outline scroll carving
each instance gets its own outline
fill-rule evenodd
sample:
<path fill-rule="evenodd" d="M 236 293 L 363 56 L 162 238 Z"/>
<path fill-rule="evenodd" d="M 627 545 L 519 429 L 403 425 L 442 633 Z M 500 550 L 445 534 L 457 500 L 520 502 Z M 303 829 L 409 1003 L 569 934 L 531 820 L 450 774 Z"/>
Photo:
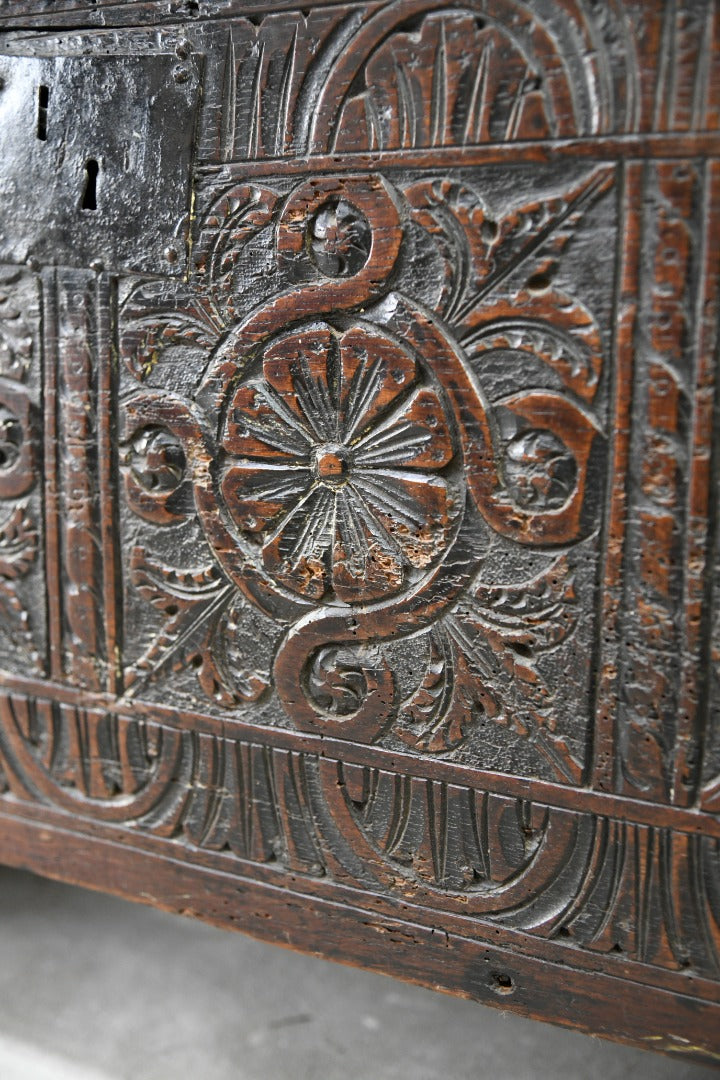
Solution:
<path fill-rule="evenodd" d="M 237 4 L 189 13 L 147 0 L 143 28 L 133 25 L 132 4 L 62 3 L 52 36 L 5 33 L 16 15 L 0 12 L 6 58 L 76 57 L 91 68 L 119 60 L 128 86 L 135 54 L 159 86 L 165 69 L 191 113 L 200 81 L 195 127 L 186 125 L 174 210 L 164 207 L 163 239 L 115 264 L 75 252 L 0 270 L 0 812 L 35 826 L 44 821 L 132 855 L 237 880 L 363 912 L 376 908 L 473 941 L 509 941 L 519 954 L 701 1000 L 720 976 L 720 740 L 718 667 L 717 406 L 720 69 L 715 5 L 698 4 L 396 0 L 269 12 Z M 106 240 L 100 204 L 92 227 Z"/>
<path fill-rule="evenodd" d="M 222 192 L 201 218 L 194 250 L 194 284 L 169 300 L 168 317 L 148 313 L 147 286 L 141 285 L 124 304 L 123 358 L 139 382 L 161 381 L 164 359 L 173 349 L 192 348 L 202 370 L 191 397 L 138 390 L 127 398 L 122 460 L 130 504 L 137 513 L 161 526 L 196 511 L 209 546 L 232 586 L 284 628 L 272 670 L 275 690 L 296 727 L 369 742 L 394 727 L 404 742 L 430 753 L 456 749 L 479 719 L 507 726 L 531 740 L 554 774 L 566 781 L 579 779 L 582 766 L 555 727 L 533 658 L 572 632 L 573 579 L 565 559 L 551 553 L 580 543 L 598 527 L 598 502 L 588 478 L 602 466 L 602 422 L 593 409 L 603 363 L 602 337 L 588 308 L 552 284 L 552 271 L 585 211 L 611 190 L 612 170 L 593 169 L 560 193 L 518 204 L 496 218 L 475 188 L 419 179 L 401 191 L 377 176 L 331 178 L 297 186 L 283 200 L 273 190 L 245 185 Z M 280 290 L 244 315 L 237 283 L 244 280 L 244 249 L 271 231 Z M 539 576 L 504 588 L 483 578 L 482 565 L 494 534 L 509 547 L 545 552 Z M 415 634 L 428 664 L 411 694 L 401 694 L 384 642 Z M 498 356 L 531 368 L 528 389 L 486 397 L 481 367 Z M 415 299 L 402 277 L 403 248 L 412 237 L 433 259 L 432 291 Z M 149 653 L 158 657 L 177 632 L 178 621 L 167 623 Z M 139 550 L 134 561 L 135 581 L 149 574 Z M 254 676 L 258 688 L 269 686 L 271 670 Z M 527 709 L 517 714 L 518 687 L 524 687 Z M 217 605 L 205 605 L 213 626 Z M 513 596 L 526 598 L 512 614 Z"/>

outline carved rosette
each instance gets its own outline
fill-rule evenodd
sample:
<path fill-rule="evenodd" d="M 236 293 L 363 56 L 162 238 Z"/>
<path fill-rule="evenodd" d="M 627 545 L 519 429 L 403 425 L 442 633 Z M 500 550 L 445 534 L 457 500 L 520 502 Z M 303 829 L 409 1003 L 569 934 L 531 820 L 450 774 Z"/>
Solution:
<path fill-rule="evenodd" d="M 440 389 L 423 385 L 414 356 L 369 326 L 354 325 L 344 331 L 319 322 L 281 336 L 263 351 L 261 371 L 240 383 L 230 400 L 221 445 L 224 463 L 221 485 L 223 500 L 238 530 L 249 536 L 260 536 L 262 564 L 273 579 L 306 599 L 335 598 L 347 604 L 364 603 L 403 591 L 446 552 L 461 503 L 460 486 L 442 475 L 454 456 L 453 442 Z"/>
<path fill-rule="evenodd" d="M 377 175 L 330 177 L 300 184 L 288 195 L 248 184 L 222 191 L 203 216 L 194 248 L 194 277 L 153 312 L 152 286 L 140 285 L 124 304 L 123 356 L 138 381 L 160 382 L 164 356 L 185 348 L 204 358 L 192 394 L 140 390 L 127 400 L 123 453 L 127 495 L 136 513 L 160 526 L 196 514 L 228 584 L 219 603 L 204 605 L 212 629 L 195 654 L 199 673 L 213 672 L 211 697 L 237 704 L 232 672 L 219 673 L 218 654 L 227 612 L 243 597 L 279 625 L 272 668 L 259 677 L 264 691 L 271 683 L 296 727 L 368 742 L 390 731 L 418 750 L 444 753 L 459 746 L 482 717 L 527 736 L 562 780 L 578 780 L 580 765 L 555 727 L 534 657 L 558 644 L 573 628 L 573 578 L 564 555 L 597 528 L 597 487 L 587 477 L 601 467 L 602 439 L 594 404 L 603 364 L 599 326 L 581 302 L 552 285 L 553 270 L 577 223 L 612 184 L 612 170 L 597 167 L 549 196 L 514 204 L 504 216 L 493 215 L 479 191 L 465 184 L 419 179 L 399 189 Z M 254 245 L 269 238 L 277 288 L 258 307 L 244 311 L 242 294 Z M 508 588 L 488 577 L 488 553 L 499 544 L 509 561 L 515 552 L 539 552 L 541 569 Z M 416 640 L 426 673 L 409 693 L 401 688 L 386 650 L 404 636 Z M 504 360 L 510 371 L 531 371 L 513 388 L 485 393 L 482 365 Z M 143 680 L 179 627 L 172 622 L 135 667 Z M 421 248 L 432 271 L 423 282 L 404 274 L 405 248 Z M 135 553 L 136 577 L 151 558 Z M 517 711 L 518 686 L 527 708 Z"/>

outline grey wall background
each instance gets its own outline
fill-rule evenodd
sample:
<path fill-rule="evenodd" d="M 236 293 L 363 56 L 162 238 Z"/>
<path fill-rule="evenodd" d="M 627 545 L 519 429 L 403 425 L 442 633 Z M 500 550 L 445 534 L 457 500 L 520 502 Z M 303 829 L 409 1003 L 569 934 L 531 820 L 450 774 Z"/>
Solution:
<path fill-rule="evenodd" d="M 185 919 L 18 872 L 0 868 L 0 1080 L 328 1080 L 535 1080 L 539 1078 L 596 1080 L 694 1080 L 719 1076 L 715 1070 L 615 1045 L 399 983 L 394 980 L 293 953 Z"/>

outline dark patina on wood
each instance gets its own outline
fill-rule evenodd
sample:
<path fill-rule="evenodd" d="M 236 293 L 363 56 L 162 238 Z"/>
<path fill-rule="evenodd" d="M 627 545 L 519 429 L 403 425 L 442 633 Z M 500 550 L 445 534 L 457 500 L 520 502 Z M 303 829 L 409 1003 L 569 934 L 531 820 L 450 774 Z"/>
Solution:
<path fill-rule="evenodd" d="M 258 3 L 236 0 L 0 0 L 0 859 L 595 1033 L 705 1060 L 720 1056 L 720 752 L 717 357 L 720 214 L 720 6 L 713 0 L 526 0 Z"/>

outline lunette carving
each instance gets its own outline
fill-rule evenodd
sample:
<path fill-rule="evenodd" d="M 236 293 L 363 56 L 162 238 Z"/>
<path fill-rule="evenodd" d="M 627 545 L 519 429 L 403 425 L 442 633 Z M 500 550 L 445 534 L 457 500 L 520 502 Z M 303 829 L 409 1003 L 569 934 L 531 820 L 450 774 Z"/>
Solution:
<path fill-rule="evenodd" d="M 571 953 L 579 948 L 605 955 L 610 972 L 630 960 L 713 978 L 720 970 L 717 839 L 656 826 L 634 825 L 610 817 L 486 791 L 481 786 L 433 780 L 380 768 L 348 764 L 326 756 L 173 729 L 165 725 L 3 693 L 0 697 L 0 779 L 16 799 L 45 801 L 70 811 L 80 820 L 125 824 L 136 833 L 165 838 L 179 857 L 186 847 L 223 858 L 224 872 L 242 871 L 247 861 L 292 873 L 295 878 L 322 878 L 378 895 L 401 895 L 405 901 L 563 943 Z M 690 865 L 699 884 L 692 894 L 674 887 L 675 877 Z"/>

